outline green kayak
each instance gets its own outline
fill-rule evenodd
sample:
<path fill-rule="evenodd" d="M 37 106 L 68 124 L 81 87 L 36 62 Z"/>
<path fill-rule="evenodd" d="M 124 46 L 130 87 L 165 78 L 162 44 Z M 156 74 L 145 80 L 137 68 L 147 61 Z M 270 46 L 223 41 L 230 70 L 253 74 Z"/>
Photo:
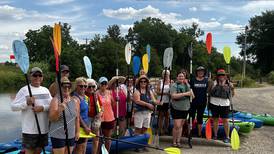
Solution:
<path fill-rule="evenodd" d="M 238 121 L 234 121 L 234 123 L 235 125 L 240 127 L 239 132 L 240 133 L 248 134 L 249 133 L 252 131 L 255 125 L 255 123 L 251 122 L 246 122 Z M 230 121 L 231 126 L 232 125 L 232 121 Z"/>
<path fill-rule="evenodd" d="M 263 121 L 264 125 L 269 125 L 274 126 L 274 116 L 272 116 L 268 114 L 261 115 L 259 114 L 253 114 L 252 117 L 259 120 Z"/>

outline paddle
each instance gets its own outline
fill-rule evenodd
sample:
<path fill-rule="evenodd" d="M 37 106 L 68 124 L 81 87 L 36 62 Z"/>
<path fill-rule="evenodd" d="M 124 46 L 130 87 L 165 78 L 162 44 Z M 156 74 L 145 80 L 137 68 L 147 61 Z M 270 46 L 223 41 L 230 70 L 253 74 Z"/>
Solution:
<path fill-rule="evenodd" d="M 151 55 L 151 48 L 149 44 L 147 44 L 146 49 L 146 50 L 148 57 L 148 63 L 150 63 Z"/>
<path fill-rule="evenodd" d="M 239 136 L 234 124 L 234 114 L 233 109 L 232 96 L 232 92 L 231 87 L 230 89 L 230 94 L 229 96 L 231 108 L 232 114 L 232 121 L 233 129 L 231 135 L 231 146 L 233 150 L 238 150 L 240 147 L 240 141 Z M 225 46 L 224 49 L 224 57 L 225 61 L 228 66 L 228 70 L 230 74 L 230 68 L 231 52 L 230 47 Z M 230 84 L 230 82 L 228 79 L 228 84 Z M 230 87 L 230 85 L 228 86 Z"/>
<path fill-rule="evenodd" d="M 209 69 L 210 57 L 212 45 L 212 34 L 210 33 L 208 33 L 206 37 L 206 44 L 208 55 L 208 78 L 210 78 L 210 73 Z M 208 101 L 207 105 L 208 113 L 208 117 L 206 125 L 206 139 L 209 140 L 212 138 L 212 134 L 211 121 L 209 115 L 209 109 L 208 105 L 210 100 L 209 95 L 210 94 L 206 94 L 208 95 Z"/>
<path fill-rule="evenodd" d="M 17 63 L 24 74 L 26 81 L 28 87 L 29 97 L 32 97 L 32 94 L 28 78 L 27 74 L 29 67 L 29 59 L 28 50 L 24 42 L 23 42 L 19 40 L 14 40 L 12 45 L 15 58 L 16 62 Z M 39 123 L 37 116 L 38 115 L 34 112 L 33 112 L 34 114 L 37 127 L 39 135 L 40 137 L 41 135 L 41 131 Z M 42 147 L 43 154 L 45 154 L 45 149 L 46 148 Z M 32 104 L 32 107 L 34 107 L 34 104 Z"/>
<path fill-rule="evenodd" d="M 86 72 L 89 79 L 91 79 L 92 73 L 92 65 L 90 59 L 86 56 L 84 56 L 83 59 L 85 67 Z"/>
<path fill-rule="evenodd" d="M 192 138 L 192 118 L 190 114 L 190 110 L 189 112 L 189 120 L 188 135 L 188 143 L 190 148 L 192 148 L 192 140 L 191 142 Z M 189 47 L 188 48 L 188 53 L 190 60 L 190 80 L 192 76 L 192 59 L 193 55 L 192 42 L 191 42 Z M 190 95 L 190 106 L 192 102 L 192 97 Z"/>
<path fill-rule="evenodd" d="M 126 128 L 127 126 L 126 133 L 124 134 L 129 134 L 131 135 L 130 131 L 131 132 L 133 132 L 129 130 L 129 125 L 131 117 L 131 112 L 129 110 L 129 105 L 131 101 L 130 100 L 130 91 L 128 81 L 129 83 L 129 68 L 131 60 L 131 56 L 132 56 L 131 54 L 132 48 L 130 43 L 127 43 L 125 47 L 125 58 L 127 65 L 127 82 L 128 80 L 127 85 L 127 107 L 126 105 L 127 109 L 126 108 L 127 112 L 127 124 Z"/>
<path fill-rule="evenodd" d="M 144 54 L 142 58 L 142 62 L 143 68 L 146 74 L 148 73 L 149 64 L 148 60 L 149 62 L 148 58 L 148 54 Z"/>
<path fill-rule="evenodd" d="M 129 144 L 135 145 L 138 146 L 150 148 L 158 150 L 164 151 L 168 154 L 181 154 L 181 153 L 180 149 L 172 147 L 164 148 L 165 149 L 161 148 L 152 146 L 144 144 L 141 144 L 133 142 L 126 141 L 119 139 L 112 138 L 110 137 L 98 136 L 92 133 L 91 133 L 88 135 L 87 136 L 82 128 L 80 128 L 80 137 L 83 138 L 91 138 L 98 137 L 102 139 L 106 139 L 115 141 L 124 143 Z"/>
<path fill-rule="evenodd" d="M 61 27 L 60 22 L 59 24 L 55 24 L 53 30 L 53 40 L 50 36 L 50 39 L 54 49 L 55 60 L 56 66 L 56 73 L 58 85 L 59 92 L 60 98 L 61 103 L 63 103 L 63 99 L 61 87 L 61 79 L 60 64 L 61 63 L 59 59 L 61 52 Z M 64 130 L 66 139 L 66 143 L 68 154 L 70 154 L 70 147 L 68 141 L 68 134 L 67 123 L 65 113 L 65 111 L 63 111 L 62 114 L 63 114 L 64 126 Z"/>

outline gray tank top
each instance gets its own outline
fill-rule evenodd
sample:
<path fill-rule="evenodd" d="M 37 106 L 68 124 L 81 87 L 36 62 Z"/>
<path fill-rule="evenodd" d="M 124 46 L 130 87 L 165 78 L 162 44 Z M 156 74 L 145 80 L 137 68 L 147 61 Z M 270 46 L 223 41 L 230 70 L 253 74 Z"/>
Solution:
<path fill-rule="evenodd" d="M 76 108 L 74 99 L 71 99 L 70 103 L 69 101 L 66 108 L 65 109 L 65 114 L 67 123 L 68 133 L 68 139 L 71 139 L 75 137 L 75 128 L 76 112 Z M 50 124 L 50 133 L 49 131 L 50 137 L 61 139 L 65 139 L 66 138 L 65 135 L 64 126 L 63 115 L 62 112 L 59 116 L 58 121 L 52 122 Z"/>

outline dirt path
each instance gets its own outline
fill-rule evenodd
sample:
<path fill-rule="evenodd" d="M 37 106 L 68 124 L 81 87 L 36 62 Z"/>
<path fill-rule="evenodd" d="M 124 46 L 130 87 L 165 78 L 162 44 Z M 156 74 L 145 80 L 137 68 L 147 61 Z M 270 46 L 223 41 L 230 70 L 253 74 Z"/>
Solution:
<path fill-rule="evenodd" d="M 193 145 L 193 149 L 189 149 L 185 143 L 182 149 L 182 153 L 197 154 L 221 154 L 228 153 L 228 154 L 232 153 L 253 154 L 269 154 L 273 153 L 274 141 L 274 126 L 264 126 L 258 129 L 254 129 L 248 136 L 240 136 L 241 146 L 240 150 L 236 152 L 232 151 L 230 147 L 220 147 L 209 145 Z M 274 115 L 274 86 L 268 86 L 261 88 L 250 88 L 236 89 L 236 94 L 233 100 L 235 110 L 251 112 L 260 113 L 266 113 Z M 157 150 L 150 150 L 150 152 L 143 152 L 149 154 L 153 154 L 158 153 L 156 154 L 165 153 Z M 170 143 L 165 142 L 161 142 L 161 147 L 164 148 L 170 146 Z M 126 151 L 128 152 L 123 152 L 123 154 L 136 153 L 132 151 Z"/>

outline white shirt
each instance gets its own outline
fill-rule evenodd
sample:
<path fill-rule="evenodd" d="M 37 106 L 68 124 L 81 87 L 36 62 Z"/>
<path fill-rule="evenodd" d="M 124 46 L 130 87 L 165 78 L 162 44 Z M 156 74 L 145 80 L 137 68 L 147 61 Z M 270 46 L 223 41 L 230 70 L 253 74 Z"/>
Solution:
<path fill-rule="evenodd" d="M 22 125 L 22 133 L 31 134 L 39 134 L 35 119 L 34 113 L 32 109 L 32 106 L 28 106 L 26 102 L 26 97 L 29 96 L 28 87 L 24 85 L 19 91 L 16 95 L 16 97 L 12 103 L 11 102 L 11 107 L 12 111 L 21 111 Z M 30 85 L 32 94 L 35 99 L 35 105 L 39 106 L 43 106 L 44 110 L 43 112 L 36 113 L 37 115 L 38 120 L 40 128 L 42 134 L 44 134 L 48 133 L 49 129 L 49 125 L 48 112 L 50 103 L 52 98 L 48 89 L 44 87 L 40 86 L 41 87 L 35 87 L 31 86 Z"/>
<path fill-rule="evenodd" d="M 217 106 L 230 106 L 230 100 L 228 99 L 214 97 L 210 97 L 210 103 Z"/>

